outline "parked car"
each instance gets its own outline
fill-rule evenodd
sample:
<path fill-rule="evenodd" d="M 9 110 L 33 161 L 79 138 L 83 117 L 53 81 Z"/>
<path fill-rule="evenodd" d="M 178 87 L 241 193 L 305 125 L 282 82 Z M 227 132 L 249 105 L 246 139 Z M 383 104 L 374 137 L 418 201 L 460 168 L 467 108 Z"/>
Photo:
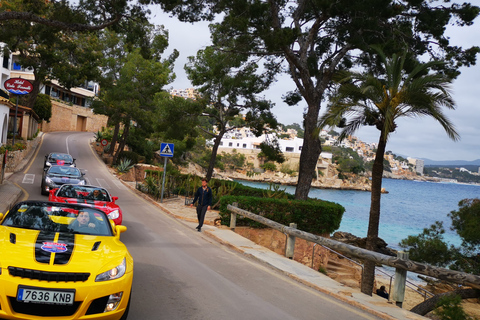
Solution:
<path fill-rule="evenodd" d="M 49 192 L 49 201 L 75 203 L 89 205 L 104 211 L 110 219 L 114 221 L 116 225 L 120 225 L 122 222 L 122 212 L 119 206 L 115 202 L 119 198 L 111 196 L 107 190 L 101 187 L 88 185 L 81 185 L 65 184 L 56 189 L 51 189 Z"/>
<path fill-rule="evenodd" d="M 120 234 L 126 230 L 126 226 L 115 226 L 102 210 L 75 204 L 41 201 L 25 201 L 17 203 L 6 215 L 0 213 L 0 318 L 11 319 L 104 319 L 127 319 L 129 309 L 134 265 L 133 259 L 127 248 L 120 240 Z"/>
<path fill-rule="evenodd" d="M 85 185 L 86 181 L 83 174 L 78 168 L 74 167 L 62 166 L 58 165 L 54 165 L 50 167 L 45 169 L 43 175 L 41 185 L 41 193 L 48 196 L 49 190 L 57 188 L 64 184 L 72 184 Z"/>
<path fill-rule="evenodd" d="M 50 153 L 46 155 L 45 154 L 44 169 L 53 165 L 60 165 L 65 166 L 76 167 L 75 158 L 73 158 L 70 154 L 62 153 Z"/>

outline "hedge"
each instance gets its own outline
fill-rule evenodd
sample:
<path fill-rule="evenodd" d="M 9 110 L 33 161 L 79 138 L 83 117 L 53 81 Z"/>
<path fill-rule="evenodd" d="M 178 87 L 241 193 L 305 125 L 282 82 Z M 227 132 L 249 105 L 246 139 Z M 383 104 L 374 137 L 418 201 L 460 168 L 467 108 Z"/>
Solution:
<path fill-rule="evenodd" d="M 226 208 L 230 204 L 237 203 L 239 208 L 257 214 L 281 224 L 288 226 L 291 223 L 296 223 L 299 230 L 319 235 L 327 233 L 330 234 L 339 229 L 345 208 L 337 203 L 314 199 L 302 200 L 262 198 L 239 196 L 223 196 L 220 202 L 220 208 L 221 223 L 225 225 L 230 225 L 230 211 Z M 247 218 L 243 219 L 237 216 L 236 224 L 239 225 L 261 228 L 266 226 Z"/>

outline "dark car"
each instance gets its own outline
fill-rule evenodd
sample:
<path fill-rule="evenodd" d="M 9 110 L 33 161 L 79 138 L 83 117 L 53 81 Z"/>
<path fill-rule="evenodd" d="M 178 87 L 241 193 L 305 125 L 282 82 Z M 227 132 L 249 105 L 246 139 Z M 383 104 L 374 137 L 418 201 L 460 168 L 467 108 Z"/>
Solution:
<path fill-rule="evenodd" d="M 59 165 L 63 166 L 76 167 L 75 160 L 77 160 L 70 155 L 71 154 L 61 153 L 51 153 L 46 155 L 45 154 L 44 168 L 50 167 L 53 165 Z"/>
<path fill-rule="evenodd" d="M 58 188 L 64 184 L 86 185 L 86 181 L 83 174 L 78 168 L 74 167 L 62 166 L 58 165 L 54 165 L 50 167 L 45 169 L 43 174 L 41 186 L 41 192 L 44 196 L 49 194 L 49 190 L 53 189 Z"/>

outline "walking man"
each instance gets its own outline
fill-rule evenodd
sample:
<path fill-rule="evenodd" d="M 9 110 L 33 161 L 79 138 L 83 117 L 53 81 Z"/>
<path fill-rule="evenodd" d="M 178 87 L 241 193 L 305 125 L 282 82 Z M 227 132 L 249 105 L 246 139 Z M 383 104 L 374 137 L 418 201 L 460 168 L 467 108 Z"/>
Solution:
<path fill-rule="evenodd" d="M 211 188 L 207 184 L 208 182 L 206 178 L 202 178 L 202 186 L 198 188 L 195 194 L 193 202 L 190 206 L 192 207 L 198 199 L 198 203 L 196 208 L 197 212 L 198 226 L 195 228 L 200 232 L 203 225 L 205 216 L 207 211 L 211 209 L 212 197 L 212 192 Z"/>

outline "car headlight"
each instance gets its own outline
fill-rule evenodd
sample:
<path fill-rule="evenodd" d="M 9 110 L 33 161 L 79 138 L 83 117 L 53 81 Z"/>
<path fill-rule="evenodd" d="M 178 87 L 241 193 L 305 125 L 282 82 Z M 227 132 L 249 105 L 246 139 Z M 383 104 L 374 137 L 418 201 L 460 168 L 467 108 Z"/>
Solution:
<path fill-rule="evenodd" d="M 45 182 L 48 184 L 53 184 L 53 180 L 48 177 L 46 177 Z"/>
<path fill-rule="evenodd" d="M 117 209 L 113 211 L 108 214 L 108 217 L 112 220 L 116 219 L 118 218 L 120 214 L 119 215 L 119 210 Z"/>
<path fill-rule="evenodd" d="M 117 279 L 121 277 L 125 274 L 126 270 L 126 259 L 124 258 L 121 264 L 116 267 L 111 269 L 96 276 L 96 277 L 95 281 L 98 282 L 112 280 Z"/>
<path fill-rule="evenodd" d="M 47 166 L 51 166 L 51 163 L 47 161 L 45 164 Z"/>
<path fill-rule="evenodd" d="M 78 184 L 79 185 L 85 185 L 85 180 L 81 180 Z"/>

